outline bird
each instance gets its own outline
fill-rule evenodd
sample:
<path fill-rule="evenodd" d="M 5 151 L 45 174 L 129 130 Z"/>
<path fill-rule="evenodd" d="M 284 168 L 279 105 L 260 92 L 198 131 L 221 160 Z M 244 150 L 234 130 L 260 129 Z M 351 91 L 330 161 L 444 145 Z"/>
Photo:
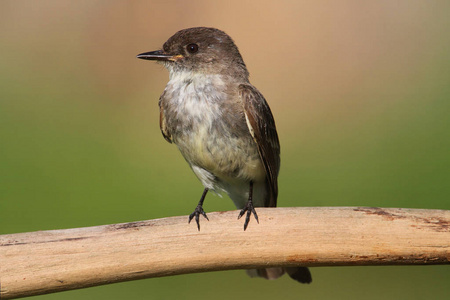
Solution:
<path fill-rule="evenodd" d="M 206 27 L 195 27 L 178 31 L 166 41 L 161 49 L 136 55 L 138 59 L 152 60 L 164 65 L 169 72 L 169 81 L 159 99 L 160 119 L 160 129 L 165 140 L 176 145 L 184 158 L 205 188 L 198 204 L 189 218 L 189 224 L 194 218 L 200 231 L 200 215 L 209 220 L 203 208 L 203 204 L 208 191 L 228 195 L 240 211 L 237 219 L 245 215 L 244 230 L 246 230 L 252 215 L 259 224 L 255 207 L 273 207 L 277 206 L 278 186 L 278 176 L 280 168 L 280 145 L 274 119 L 269 106 L 263 95 L 249 82 L 249 73 L 237 46 L 229 35 L 219 29 Z M 312 279 L 308 267 L 274 267 L 247 271 L 250 276 L 257 276 L 269 279 L 276 279 L 286 272 L 294 279 L 303 283 L 310 283 Z"/>

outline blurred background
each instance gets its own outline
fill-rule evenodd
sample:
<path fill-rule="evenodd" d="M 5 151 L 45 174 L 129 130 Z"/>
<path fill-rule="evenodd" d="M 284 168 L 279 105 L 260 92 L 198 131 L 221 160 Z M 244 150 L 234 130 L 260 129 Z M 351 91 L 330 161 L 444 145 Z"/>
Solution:
<path fill-rule="evenodd" d="M 266 97 L 274 113 L 282 149 L 279 206 L 363 206 L 450 209 L 450 34 L 450 1 L 242 1 L 40 1 L 1 0 L 0 5 L 0 234 L 90 226 L 191 214 L 201 194 L 202 187 L 176 148 L 163 140 L 159 127 L 158 98 L 168 80 L 168 73 L 162 66 L 134 58 L 139 53 L 159 49 L 170 36 L 180 29 L 197 26 L 217 27 L 228 33 L 238 45 L 251 74 L 251 81 Z M 268 282 L 249 278 L 240 270 L 142 280 L 36 297 L 36 299 L 195 299 L 205 297 L 217 299 L 242 298 L 269 299 L 450 299 L 450 268 L 446 266 L 405 267 L 321 267 L 312 269 L 314 281 L 310 286 L 298 284 L 288 278 Z M 234 209 L 231 200 L 210 194 L 205 203 L 206 212 Z"/>

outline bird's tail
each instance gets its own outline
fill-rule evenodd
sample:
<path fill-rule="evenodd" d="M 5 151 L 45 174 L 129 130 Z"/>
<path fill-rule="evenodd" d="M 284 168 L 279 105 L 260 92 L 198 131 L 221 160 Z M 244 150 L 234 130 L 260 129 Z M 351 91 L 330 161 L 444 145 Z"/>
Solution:
<path fill-rule="evenodd" d="M 286 273 L 293 279 L 301 283 L 308 283 L 308 284 L 312 282 L 312 277 L 310 272 L 307 267 L 289 267 L 285 268 L 279 267 L 274 268 L 258 269 L 251 269 L 246 271 L 250 277 L 260 277 L 271 280 L 276 279 Z"/>
<path fill-rule="evenodd" d="M 269 280 L 273 280 L 279 278 L 285 273 L 286 273 L 293 279 L 301 283 L 306 283 L 308 284 L 312 282 L 312 277 L 308 267 L 271 267 L 273 268 L 255 269 L 250 269 L 246 271 L 250 277 L 261 277 Z M 267 177 L 264 183 L 256 183 L 253 187 L 253 196 L 255 207 L 276 207 L 277 197 L 277 180 L 273 182 L 274 186 L 273 188 L 269 182 Z M 243 209 L 246 198 L 242 199 L 242 193 L 240 193 L 235 196 L 229 194 L 230 198 L 234 201 L 238 209 Z M 258 199 L 263 199 L 263 201 L 258 202 Z M 233 199 L 238 199 L 239 197 L 240 201 L 236 201 Z"/>

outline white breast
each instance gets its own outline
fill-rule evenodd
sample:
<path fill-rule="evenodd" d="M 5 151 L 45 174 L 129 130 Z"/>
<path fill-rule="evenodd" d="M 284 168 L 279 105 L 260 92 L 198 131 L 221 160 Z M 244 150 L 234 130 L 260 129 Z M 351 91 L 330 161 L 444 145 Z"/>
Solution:
<path fill-rule="evenodd" d="M 241 136 L 236 133 L 235 124 L 228 124 L 223 122 L 222 115 L 229 96 L 225 91 L 226 86 L 221 75 L 214 75 L 194 74 L 183 72 L 171 74 L 170 80 L 166 88 L 164 101 L 169 101 L 172 108 L 178 116 L 176 120 L 166 118 L 166 122 L 170 123 L 172 127 L 172 139 L 182 154 L 204 186 L 212 190 L 223 190 L 231 196 L 236 194 L 245 199 L 249 180 L 256 182 L 264 182 L 265 170 L 260 160 L 256 145 L 250 135 Z M 245 122 L 244 118 L 237 118 L 237 121 Z M 233 198 L 235 202 L 242 202 L 241 198 L 237 201 Z"/>

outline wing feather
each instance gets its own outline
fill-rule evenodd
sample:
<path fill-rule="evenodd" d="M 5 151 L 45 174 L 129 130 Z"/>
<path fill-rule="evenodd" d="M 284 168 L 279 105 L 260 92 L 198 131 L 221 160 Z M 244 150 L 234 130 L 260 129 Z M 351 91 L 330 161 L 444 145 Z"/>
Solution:
<path fill-rule="evenodd" d="M 266 206 L 276 206 L 278 191 L 277 177 L 278 177 L 280 166 L 280 146 L 275 124 L 273 116 L 267 103 L 263 96 L 256 88 L 249 84 L 241 84 L 239 87 L 239 94 L 243 103 L 246 120 L 251 134 L 254 140 L 257 145 L 259 154 L 264 166 L 269 187 L 270 193 L 269 203 L 266 203 Z"/>
<path fill-rule="evenodd" d="M 160 115 L 160 128 L 163 136 L 167 142 L 172 143 L 172 139 L 171 134 L 167 126 L 165 118 L 164 109 L 162 103 L 162 99 L 164 95 L 164 92 L 163 95 L 162 94 L 159 101 Z"/>

